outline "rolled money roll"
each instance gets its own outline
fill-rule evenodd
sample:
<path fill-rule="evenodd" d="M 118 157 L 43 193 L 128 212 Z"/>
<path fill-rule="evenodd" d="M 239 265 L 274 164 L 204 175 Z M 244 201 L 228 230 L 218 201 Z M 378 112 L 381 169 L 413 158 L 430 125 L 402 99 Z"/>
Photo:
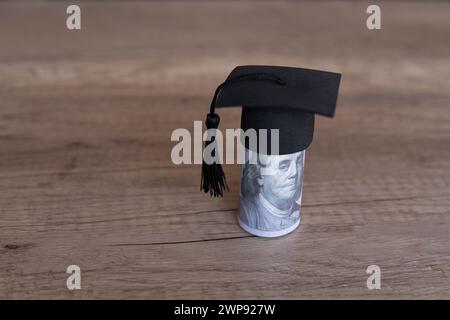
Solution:
<path fill-rule="evenodd" d="M 293 231 L 300 225 L 301 215 L 301 204 L 305 155 L 305 150 L 295 153 L 280 155 L 267 155 L 261 154 L 245 148 L 245 162 L 241 167 L 241 182 L 238 221 L 241 227 L 250 234 L 263 237 L 277 237 L 285 235 Z"/>

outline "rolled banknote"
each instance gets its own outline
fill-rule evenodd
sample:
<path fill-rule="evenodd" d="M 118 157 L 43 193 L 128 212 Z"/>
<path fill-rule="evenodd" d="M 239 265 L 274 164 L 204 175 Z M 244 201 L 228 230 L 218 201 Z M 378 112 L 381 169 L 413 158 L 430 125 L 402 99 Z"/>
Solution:
<path fill-rule="evenodd" d="M 238 221 L 241 227 L 250 234 L 263 237 L 276 237 L 285 235 L 296 229 L 300 224 L 301 201 L 302 195 L 305 150 L 291 154 L 279 155 L 268 155 L 260 154 L 245 148 L 245 162 L 241 168 L 240 204 L 239 208 Z"/>

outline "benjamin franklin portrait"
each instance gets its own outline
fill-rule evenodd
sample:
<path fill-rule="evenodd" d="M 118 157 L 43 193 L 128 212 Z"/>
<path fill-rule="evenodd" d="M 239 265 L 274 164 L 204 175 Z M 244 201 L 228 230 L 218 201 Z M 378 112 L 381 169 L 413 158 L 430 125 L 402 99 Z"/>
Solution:
<path fill-rule="evenodd" d="M 251 154 L 246 158 L 257 157 L 257 161 L 248 161 L 242 166 L 241 195 L 239 214 L 240 223 L 247 227 L 263 231 L 276 231 L 286 229 L 299 224 L 300 220 L 300 208 L 302 188 L 304 159 L 305 151 L 284 155 L 259 155 L 253 152 L 246 150 Z"/>

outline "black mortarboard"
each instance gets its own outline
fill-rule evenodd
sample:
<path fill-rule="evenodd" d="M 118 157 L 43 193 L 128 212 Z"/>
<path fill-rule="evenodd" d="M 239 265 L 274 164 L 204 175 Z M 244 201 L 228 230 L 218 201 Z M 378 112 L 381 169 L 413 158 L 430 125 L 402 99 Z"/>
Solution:
<path fill-rule="evenodd" d="M 319 114 L 330 117 L 334 116 L 341 74 L 336 73 L 292 67 L 268 66 L 258 66 L 253 65 L 236 67 L 222 84 L 216 89 L 206 121 L 207 129 L 217 128 L 220 120 L 219 116 L 215 113 L 215 108 L 235 106 L 242 106 L 241 129 L 255 129 L 258 134 L 258 129 L 268 129 L 268 141 L 270 141 L 270 129 L 279 129 L 279 154 L 288 154 L 298 152 L 307 148 L 312 141 L 314 129 L 314 114 Z M 227 187 L 220 163 L 207 164 L 203 161 L 201 187 L 204 192 L 216 196 L 223 194 L 223 189 Z M 270 145 L 268 143 L 266 153 L 271 154 Z M 206 145 L 213 142 L 213 137 Z M 249 148 L 247 142 L 245 147 Z"/>

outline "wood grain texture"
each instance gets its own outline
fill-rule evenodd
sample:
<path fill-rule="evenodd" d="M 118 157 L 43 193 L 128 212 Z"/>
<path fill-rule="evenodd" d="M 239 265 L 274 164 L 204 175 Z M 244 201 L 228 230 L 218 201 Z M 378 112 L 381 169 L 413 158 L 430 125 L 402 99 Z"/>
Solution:
<path fill-rule="evenodd" d="M 365 26 L 365 2 L 279 2 L 273 3 L 140 2 L 130 3 L 82 2 L 82 32 L 65 30 L 65 2 L 1 2 L 0 13 L 0 298 L 278 298 L 450 298 L 450 75 L 449 8 L 446 2 L 382 2 L 382 31 L 368 31 Z M 237 226 L 239 166 L 225 166 L 231 191 L 222 199 L 210 199 L 199 191 L 200 166 L 174 166 L 170 159 L 172 129 L 185 127 L 192 130 L 194 120 L 203 120 L 213 91 L 233 66 L 241 64 L 280 64 L 336 71 L 343 74 L 337 113 L 333 120 L 318 117 L 314 142 L 307 152 L 301 228 L 289 236 L 277 239 L 252 238 Z M 67 265 L 78 264 L 82 271 L 82 290 L 70 291 L 66 289 Z M 382 269 L 382 290 L 366 289 L 366 268 L 375 263 Z M 222 111 L 222 129 L 239 126 L 239 109 Z"/>

